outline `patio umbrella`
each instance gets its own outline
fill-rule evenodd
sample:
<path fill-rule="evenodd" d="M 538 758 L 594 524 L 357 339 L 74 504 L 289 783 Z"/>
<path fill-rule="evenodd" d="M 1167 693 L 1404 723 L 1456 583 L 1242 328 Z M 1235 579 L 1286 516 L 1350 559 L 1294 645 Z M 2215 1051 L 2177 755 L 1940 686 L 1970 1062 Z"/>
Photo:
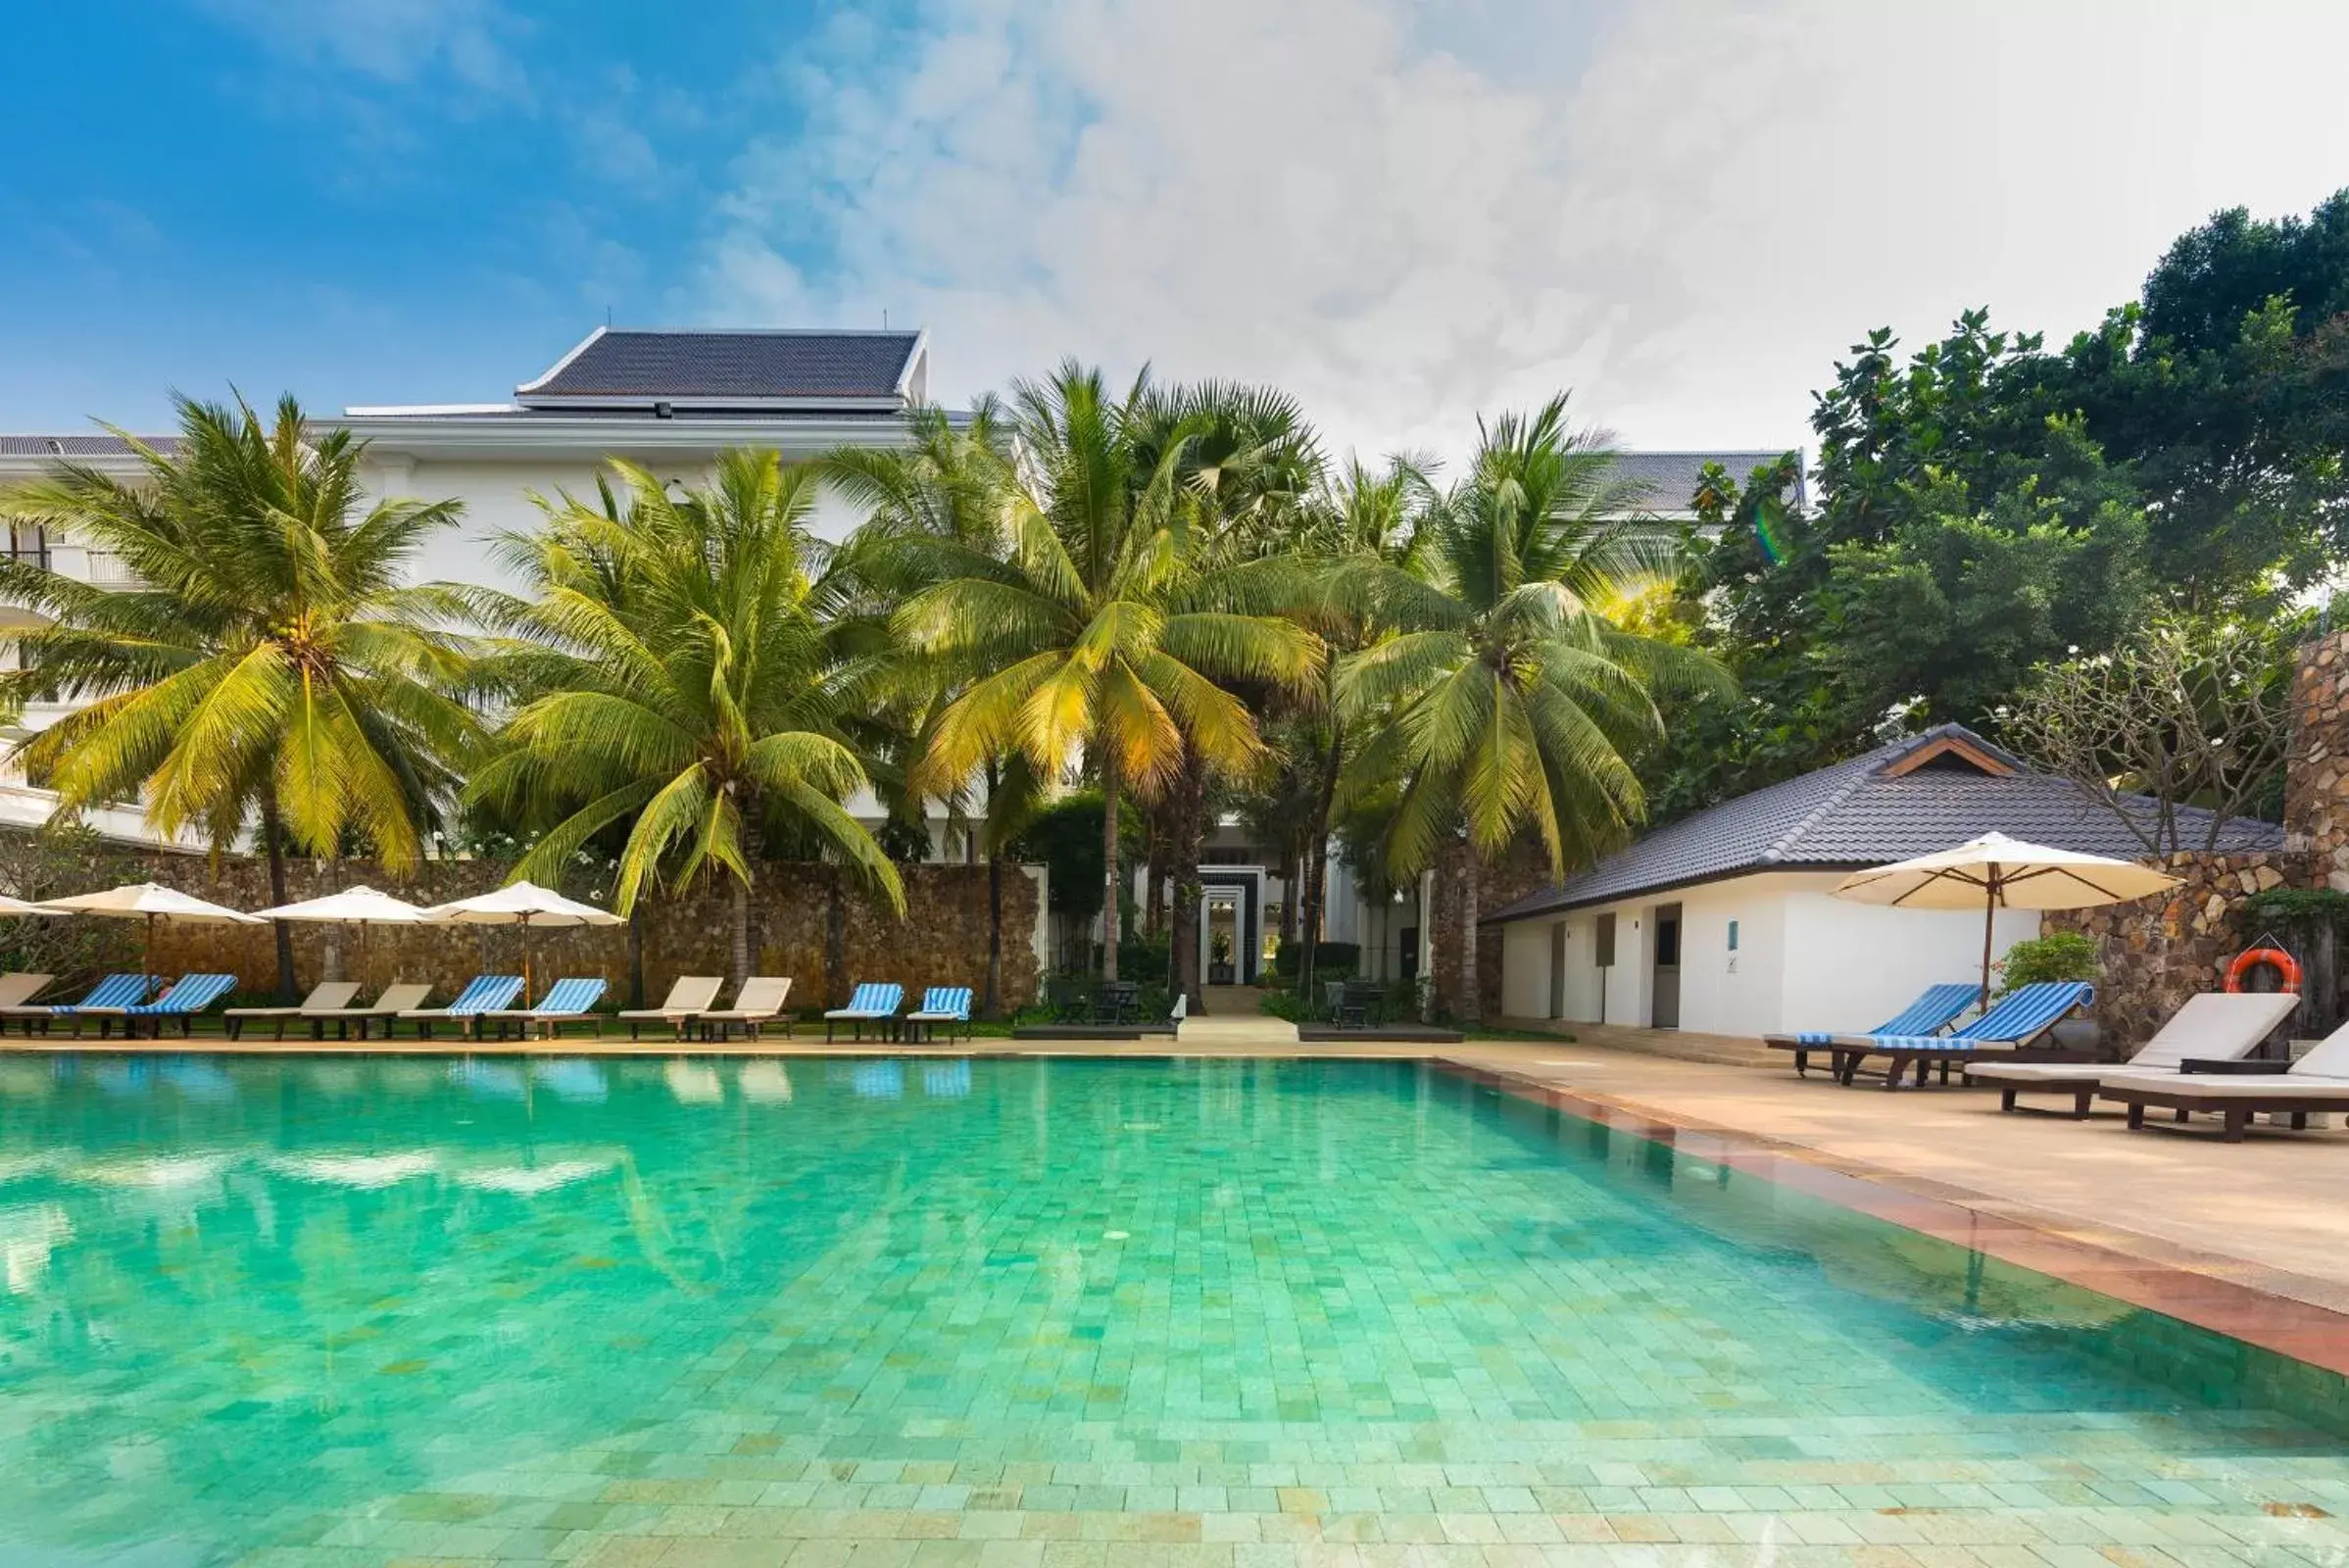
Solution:
<path fill-rule="evenodd" d="M 65 911 L 48 907 L 40 904 L 25 901 L 6 895 L 0 895 L 0 917 L 28 916 L 61 916 Z"/>
<path fill-rule="evenodd" d="M 238 924 L 267 924 L 259 917 L 217 905 L 154 883 L 125 884 L 103 892 L 41 901 L 41 908 L 54 913 L 75 913 L 144 920 L 145 930 L 142 963 L 146 976 L 153 978 L 152 946 L 158 923 Z"/>
<path fill-rule="evenodd" d="M 565 898 L 555 891 L 521 880 L 488 893 L 436 906 L 425 911 L 430 920 L 473 924 L 512 924 L 521 926 L 524 961 L 524 1002 L 527 1006 L 533 989 L 531 946 L 531 930 L 542 927 L 612 926 L 625 923 L 622 917 L 599 907 Z"/>
<path fill-rule="evenodd" d="M 1984 909 L 1981 1005 L 1987 1006 L 1994 916 L 1998 908 L 2076 909 L 2130 901 L 2175 887 L 2179 879 L 2160 870 L 2117 858 L 2034 845 L 1992 832 L 1948 850 L 1848 875 L 1832 890 L 1835 896 L 1865 903 L 1928 909 Z"/>
<path fill-rule="evenodd" d="M 363 982 L 367 980 L 367 931 L 371 925 L 423 923 L 433 918 L 424 908 L 364 885 L 328 895 L 258 911 L 256 918 L 320 923 L 353 924 L 359 928 L 362 948 L 361 965 Z"/>

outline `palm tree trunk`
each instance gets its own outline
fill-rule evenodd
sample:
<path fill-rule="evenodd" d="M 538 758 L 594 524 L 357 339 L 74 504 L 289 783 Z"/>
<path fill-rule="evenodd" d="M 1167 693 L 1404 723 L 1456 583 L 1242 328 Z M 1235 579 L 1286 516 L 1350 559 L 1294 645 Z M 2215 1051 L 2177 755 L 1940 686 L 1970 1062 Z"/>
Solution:
<path fill-rule="evenodd" d="M 1461 988 L 1460 1016 L 1464 1024 L 1475 1025 L 1482 1021 L 1481 992 L 1478 965 L 1479 861 L 1475 848 L 1471 845 L 1465 848 L 1461 880 Z"/>
<path fill-rule="evenodd" d="M 288 903 L 283 849 L 275 792 L 272 784 L 265 789 L 262 804 L 262 836 L 265 844 L 272 906 Z M 298 1001 L 290 928 L 285 920 L 273 920 L 276 966 L 276 1002 L 282 1005 L 292 1005 Z"/>
<path fill-rule="evenodd" d="M 1003 939 L 1003 868 L 1001 857 L 991 851 L 988 857 L 989 937 L 982 1014 L 991 1019 L 999 1016 L 1002 980 Z"/>
<path fill-rule="evenodd" d="M 1103 838 L 1104 871 L 1102 921 L 1103 944 L 1102 974 L 1103 980 L 1114 981 L 1118 978 L 1117 957 L 1119 931 L 1118 886 L 1119 870 L 1119 782 L 1117 761 L 1113 745 L 1102 745 L 1101 756 L 1104 813 Z"/>
<path fill-rule="evenodd" d="M 731 977 L 738 990 L 750 975 L 751 966 L 750 907 L 751 886 L 747 878 L 736 878 L 731 881 Z"/>
<path fill-rule="evenodd" d="M 825 994 L 827 1006 L 845 1005 L 849 995 L 843 984 L 846 964 L 846 904 L 843 872 L 837 867 L 830 867 L 828 878 L 825 959 Z"/>
<path fill-rule="evenodd" d="M 627 958 L 629 973 L 629 1006 L 634 1009 L 646 1006 L 645 999 L 643 954 L 643 918 L 642 906 L 638 905 L 630 909 L 627 926 Z"/>
<path fill-rule="evenodd" d="M 1178 991 L 1188 999 L 1188 1012 L 1195 1017 L 1206 1012 L 1201 980 L 1199 924 L 1203 888 L 1199 869 L 1204 831 L 1205 774 L 1203 762 L 1187 739 L 1182 770 L 1177 779 L 1174 825 L 1169 854 L 1174 887 L 1170 926 L 1170 975 Z"/>
<path fill-rule="evenodd" d="M 1324 759 L 1313 832 L 1306 851 L 1303 928 L 1300 935 L 1303 946 L 1299 963 L 1302 997 L 1310 999 L 1326 901 L 1328 829 L 1342 761 L 1343 730 L 1333 719 L 1329 746 Z"/>

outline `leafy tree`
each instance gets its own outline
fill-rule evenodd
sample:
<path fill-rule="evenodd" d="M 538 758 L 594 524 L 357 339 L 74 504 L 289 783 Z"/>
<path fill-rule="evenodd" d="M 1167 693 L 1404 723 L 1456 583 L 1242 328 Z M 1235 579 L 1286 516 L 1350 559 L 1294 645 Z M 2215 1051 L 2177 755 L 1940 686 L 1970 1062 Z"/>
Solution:
<path fill-rule="evenodd" d="M 532 586 L 525 597 L 479 591 L 470 600 L 481 618 L 517 639 L 485 666 L 485 678 L 526 699 L 504 730 L 510 746 L 473 778 L 471 795 L 491 802 L 542 795 L 570 803 L 570 813 L 542 835 L 515 867 L 515 876 L 552 876 L 582 844 L 616 824 L 628 824 L 614 889 L 614 907 L 626 914 L 648 888 L 690 885 L 704 875 L 722 875 L 732 887 L 732 969 L 737 983 L 751 972 L 750 896 L 765 840 L 786 834 L 822 846 L 902 913 L 905 900 L 896 867 L 840 802 L 867 778 L 842 732 L 841 715 L 856 708 L 870 667 L 842 657 L 835 629 L 815 612 L 824 591 L 808 569 L 819 549 L 805 526 L 820 478 L 812 467 L 783 466 L 773 452 L 736 450 L 722 455 L 713 485 L 676 496 L 650 470 L 615 461 L 628 492 L 625 508 L 551 503 L 544 527 L 511 544 Z"/>
<path fill-rule="evenodd" d="M 1722 684 L 1716 665 L 1700 653 L 1624 632 L 1595 611 L 1640 580 L 1666 575 L 1677 563 L 1674 535 L 1636 514 L 1637 491 L 1617 474 L 1614 455 L 1592 435 L 1568 429 L 1562 395 L 1529 417 L 1508 414 L 1484 431 L 1469 476 L 1444 496 L 1429 517 L 1429 538 L 1407 565 L 1357 557 L 1339 569 L 1345 595 L 1387 633 L 1340 662 L 1334 678 L 1339 711 L 1373 732 L 1352 762 L 1356 792 L 1393 779 L 1400 785 L 1386 838 L 1386 874 L 1406 877 L 1429 863 L 1455 834 L 1464 835 L 1461 951 L 1469 1019 L 1482 1015 L 1475 982 L 1479 861 L 1496 860 L 1525 829 L 1538 837 L 1555 873 L 1618 844 L 1644 812 L 1644 794 L 1631 759 L 1660 732 L 1656 688 Z"/>
<path fill-rule="evenodd" d="M 466 643 L 443 628 L 461 608 L 453 590 L 403 585 L 426 536 L 456 519 L 458 502 L 363 501 L 358 474 L 366 447 L 343 431 L 311 432 L 291 397 L 266 421 L 241 401 L 233 408 L 177 398 L 178 443 L 169 452 L 125 436 L 143 473 L 132 483 L 70 462 L 17 493 L 7 508 L 19 521 L 46 525 L 117 556 L 137 579 L 135 587 L 104 588 L 24 562 L 0 563 L 0 595 L 45 619 L 5 633 L 21 666 L 0 679 L 10 699 L 88 702 L 14 751 L 30 773 L 48 778 L 68 814 L 104 802 L 142 799 L 149 823 L 168 837 L 198 830 L 220 849 L 255 831 L 268 859 L 272 900 L 285 902 L 285 848 L 326 858 L 363 845 L 396 871 L 414 867 L 479 732 L 471 710 L 451 694 L 464 677 Z M 289 1001 L 295 989 L 290 935 L 278 925 L 278 994 Z"/>
<path fill-rule="evenodd" d="M 1261 744 L 1247 703 L 1217 683 L 1217 676 L 1297 683 L 1310 676 L 1320 644 L 1280 617 L 1215 607 L 1214 573 L 1200 572 L 1199 542 L 1179 504 L 1181 461 L 1193 429 L 1177 427 L 1154 462 L 1140 462 L 1142 428 L 1133 411 L 1146 387 L 1122 402 L 1107 395 L 1099 373 L 1069 365 L 1047 383 L 1015 386 L 1016 426 L 1031 467 L 1007 498 L 1009 548 L 1003 556 L 964 548 L 948 575 L 905 604 L 897 624 L 914 647 L 979 673 L 939 712 L 919 773 L 924 788 L 948 788 L 972 775 L 991 758 L 1018 751 L 1040 776 L 1053 777 L 1082 745 L 1104 792 L 1103 885 L 1117 884 L 1119 858 L 1114 826 L 1125 788 L 1153 795 L 1180 773 L 1187 745 L 1214 765 L 1240 768 Z M 1104 969 L 1115 979 L 1119 917 L 1117 900 L 1104 898 Z"/>

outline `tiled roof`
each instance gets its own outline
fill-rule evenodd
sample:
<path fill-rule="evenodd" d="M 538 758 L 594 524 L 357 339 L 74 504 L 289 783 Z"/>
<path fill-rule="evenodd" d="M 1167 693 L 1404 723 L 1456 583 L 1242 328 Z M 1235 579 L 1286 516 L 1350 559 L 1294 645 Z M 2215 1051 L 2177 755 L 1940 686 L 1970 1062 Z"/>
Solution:
<path fill-rule="evenodd" d="M 704 405 L 818 399 L 872 400 L 896 398 L 921 339 L 918 332 L 778 330 L 732 331 L 600 329 L 543 376 L 515 390 L 524 402 L 667 401 Z"/>
<path fill-rule="evenodd" d="M 1776 463 L 1787 449 L 1750 450 L 1644 452 L 1630 451 L 1617 454 L 1617 476 L 1642 484 L 1647 490 L 1645 504 L 1654 511 L 1668 514 L 1688 512 L 1704 466 L 1718 462 L 1732 478 L 1742 486 L 1756 467 Z M 1800 506 L 1807 494 L 1798 456 L 1797 479 L 1791 501 Z"/>
<path fill-rule="evenodd" d="M 108 434 L 54 435 L 0 435 L 0 457 L 29 457 L 70 459 L 128 455 L 131 449 L 121 438 Z M 149 435 L 137 438 L 167 455 L 176 449 L 177 437 Z"/>
<path fill-rule="evenodd" d="M 2108 808 L 2066 779 L 2035 772 L 1961 726 L 1947 725 L 1722 804 L 1665 826 L 1551 888 L 1541 890 L 1486 915 L 1489 923 L 1518 919 L 1741 874 L 1779 870 L 1848 869 L 1899 860 L 1948 848 L 1992 831 L 2051 847 L 2135 859 L 2144 853 L 2138 841 Z M 1974 748 L 2017 771 L 2003 775 L 1982 772 L 1953 755 L 1897 775 L 1886 770 L 1919 750 L 1946 739 Z M 2222 832 L 2222 849 L 2271 848 L 2281 841 L 2280 827 L 2238 817 Z M 2200 843 L 2209 814 L 2183 808 L 2186 842 Z"/>

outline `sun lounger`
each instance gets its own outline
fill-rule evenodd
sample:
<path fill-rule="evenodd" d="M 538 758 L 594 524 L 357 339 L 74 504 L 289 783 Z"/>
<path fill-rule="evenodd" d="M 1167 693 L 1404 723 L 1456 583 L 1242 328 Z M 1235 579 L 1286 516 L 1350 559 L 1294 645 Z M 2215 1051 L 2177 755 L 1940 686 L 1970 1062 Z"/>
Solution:
<path fill-rule="evenodd" d="M 511 1025 L 526 1037 L 537 1033 L 552 1038 L 563 1023 L 595 1021 L 600 1036 L 602 1023 L 592 1009 L 607 989 L 607 982 L 599 977 L 566 977 L 555 981 L 536 1007 L 489 1010 L 481 1015 L 482 1020 L 496 1025 L 501 1037 Z"/>
<path fill-rule="evenodd" d="M 43 1033 L 47 1033 L 51 1023 L 61 1018 L 75 1020 L 78 1035 L 80 1019 L 93 1009 L 108 1013 L 143 1000 L 152 993 L 155 983 L 153 977 L 132 973 L 119 973 L 106 976 L 77 1003 L 65 1004 L 21 1004 L 0 1010 L 0 1018 L 18 1018 L 23 1020 L 28 1035 L 37 1023 Z"/>
<path fill-rule="evenodd" d="M 0 1015 L 29 1004 L 31 999 L 50 983 L 54 976 L 44 973 L 21 972 L 0 973 Z"/>
<path fill-rule="evenodd" d="M 893 1020 L 904 997 L 904 986 L 890 983 L 861 983 L 856 987 L 848 1005 L 825 1012 L 827 1042 L 833 1041 L 835 1024 L 840 1021 L 853 1022 L 856 1041 L 861 1041 L 861 1024 L 870 1020 L 886 1027 Z"/>
<path fill-rule="evenodd" d="M 1982 1059 L 1982 1053 L 2011 1053 L 2032 1043 L 2065 1016 L 2093 1003 L 2094 987 L 2086 982 L 2044 982 L 2024 986 L 1997 1002 L 1983 1016 L 1943 1036 L 1854 1035 L 1834 1037 L 1830 1045 L 1844 1056 L 1840 1082 L 1851 1085 L 1862 1060 L 1879 1054 L 1887 1057 L 1885 1088 L 1896 1089 L 1913 1064 L 1918 1086 L 1924 1085 L 1930 1066 L 1939 1062 L 1946 1083 L 1950 1066 Z"/>
<path fill-rule="evenodd" d="M 133 1004 L 118 1008 L 84 1007 L 85 1012 L 100 1019 L 103 1031 L 116 1016 L 122 1019 L 125 1036 L 131 1035 L 145 1022 L 160 1039 L 165 1018 L 177 1019 L 183 1036 L 192 1035 L 192 1019 L 234 989 L 237 977 L 228 973 L 197 973 L 182 976 L 162 995 L 149 1002 Z"/>
<path fill-rule="evenodd" d="M 2116 1072 L 2176 1074 L 2186 1059 L 2238 1061 L 2247 1056 L 2295 1011 L 2301 998 L 2291 993 L 2203 993 L 2190 998 L 2125 1065 L 2100 1067 L 2071 1063 L 1984 1061 L 1968 1065 L 1969 1076 L 2000 1090 L 2002 1111 L 2015 1111 L 2018 1094 L 2071 1095 L 2075 1119 L 2087 1117 L 2102 1077 Z"/>
<path fill-rule="evenodd" d="M 2226 1142 L 2242 1142 L 2251 1115 L 2263 1112 L 2289 1113 L 2294 1127 L 2304 1127 L 2308 1112 L 2349 1110 L 2349 1024 L 2345 1024 L 2281 1072 L 2259 1061 L 2183 1059 L 2176 1072 L 2112 1071 L 2099 1078 L 2099 1097 L 2127 1104 L 2129 1127 L 2141 1130 L 2148 1106 L 2171 1108 L 2181 1123 L 2197 1110 L 2221 1114 Z"/>
<path fill-rule="evenodd" d="M 911 1027 L 911 1038 L 920 1039 L 923 1025 L 927 1025 L 930 1039 L 936 1039 L 938 1024 L 948 1024 L 949 1039 L 953 1038 L 954 1024 L 960 1024 L 964 1038 L 969 1039 L 973 994 L 971 987 L 930 987 L 925 993 L 919 1008 L 905 1016 L 905 1023 Z"/>
<path fill-rule="evenodd" d="M 419 1038 L 430 1038 L 433 1024 L 443 1021 L 457 1022 L 463 1032 L 469 1035 L 476 1029 L 479 1017 L 483 1014 L 508 1008 L 522 989 L 523 982 L 521 976 L 483 974 L 475 977 L 447 1006 L 440 1008 L 416 1007 L 402 1010 L 397 1016 L 417 1024 Z"/>
<path fill-rule="evenodd" d="M 631 1039 L 637 1039 L 642 1023 L 656 1020 L 668 1024 L 679 1039 L 683 1037 L 689 1024 L 700 1015 L 713 1006 L 723 983 L 721 976 L 682 976 L 675 981 L 661 1004 L 657 1007 L 620 1010 L 615 1016 L 628 1024 Z"/>
<path fill-rule="evenodd" d="M 360 990 L 358 983 L 337 981 L 318 984 L 299 1006 L 231 1007 L 223 1012 L 227 1036 L 232 1040 L 240 1038 L 244 1026 L 255 1019 L 274 1022 L 274 1038 L 283 1040 L 288 1023 L 294 1020 L 348 1008 Z"/>
<path fill-rule="evenodd" d="M 335 1023 L 339 1033 L 346 1034 L 350 1025 L 357 1023 L 361 1039 L 367 1039 L 371 1024 L 381 1020 L 388 1038 L 392 1019 L 422 1005 L 429 997 L 430 988 L 427 984 L 402 983 L 387 986 L 371 1005 L 311 1008 L 305 1004 L 305 1011 L 313 1021 L 314 1029 L 321 1032 L 326 1023 Z"/>
<path fill-rule="evenodd" d="M 1978 983 L 1970 981 L 1933 985 L 1904 1009 L 1877 1028 L 1866 1032 L 1870 1036 L 1915 1037 L 1939 1035 L 1979 998 L 1980 990 Z M 1766 1047 L 1792 1052 L 1797 1077 L 1805 1077 L 1811 1053 L 1823 1050 L 1829 1052 L 1831 1076 L 1841 1081 L 1844 1052 L 1834 1044 L 1837 1037 L 1832 1032 L 1805 1032 L 1788 1035 L 1775 1034 L 1763 1036 Z"/>
<path fill-rule="evenodd" d="M 704 1010 L 695 1021 L 706 1036 L 723 1040 L 731 1028 L 740 1026 L 749 1039 L 757 1040 L 763 1025 L 782 1019 L 787 1039 L 791 1034 L 791 1023 L 781 1012 L 792 986 L 791 978 L 752 976 L 744 981 L 731 1007 Z"/>

